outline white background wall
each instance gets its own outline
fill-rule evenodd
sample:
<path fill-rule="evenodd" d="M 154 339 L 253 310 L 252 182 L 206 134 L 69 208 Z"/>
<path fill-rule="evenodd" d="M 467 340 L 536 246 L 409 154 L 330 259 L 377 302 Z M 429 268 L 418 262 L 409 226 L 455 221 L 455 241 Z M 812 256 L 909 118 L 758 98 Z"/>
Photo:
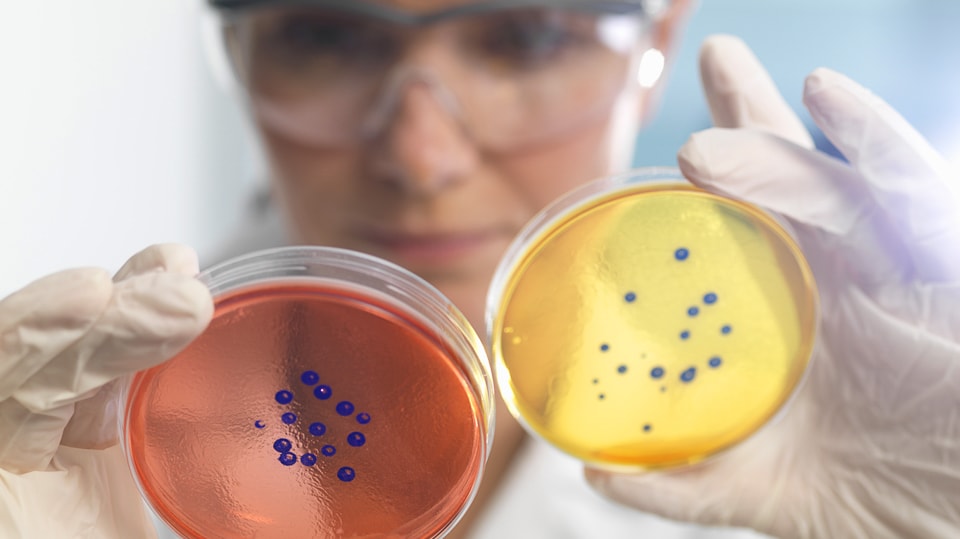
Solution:
<path fill-rule="evenodd" d="M 129 255 L 152 242 L 177 241 L 192 244 L 202 252 L 211 248 L 237 217 L 243 198 L 263 171 L 238 107 L 218 88 L 205 65 L 199 32 L 199 0 L 0 0 L 0 297 L 45 273 L 74 265 L 96 265 L 114 269 Z M 663 110 L 639 142 L 637 164 L 668 164 L 688 134 L 709 124 L 696 76 L 695 52 L 702 37 L 713 32 L 735 33 L 745 38 L 771 70 L 789 100 L 798 108 L 803 75 L 822 64 L 847 72 L 893 103 L 954 162 L 960 164 L 960 0 L 703 0 L 678 57 Z"/>
<path fill-rule="evenodd" d="M 200 46 L 199 0 L 0 0 L 0 296 L 47 272 L 76 265 L 93 265 L 116 269 L 131 254 L 153 242 L 174 241 L 188 243 L 203 251 L 224 232 L 258 169 L 238 110 L 211 78 Z"/>

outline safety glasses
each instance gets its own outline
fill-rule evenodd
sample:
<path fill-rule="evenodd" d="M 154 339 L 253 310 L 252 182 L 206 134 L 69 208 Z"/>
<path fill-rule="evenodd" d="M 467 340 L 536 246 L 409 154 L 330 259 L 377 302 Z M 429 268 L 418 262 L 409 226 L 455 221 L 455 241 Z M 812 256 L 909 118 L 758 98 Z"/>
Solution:
<path fill-rule="evenodd" d="M 451 115 L 476 144 L 492 151 L 509 151 L 552 140 L 608 114 L 620 95 L 641 85 L 645 61 L 650 59 L 652 28 L 664 4 L 648 2 L 487 1 L 469 3 L 431 12 L 408 12 L 384 4 L 354 0 L 311 1 L 210 0 L 218 9 L 228 56 L 254 113 L 263 125 L 304 144 L 323 147 L 349 146 L 378 138 L 388 128 L 414 87 Z"/>

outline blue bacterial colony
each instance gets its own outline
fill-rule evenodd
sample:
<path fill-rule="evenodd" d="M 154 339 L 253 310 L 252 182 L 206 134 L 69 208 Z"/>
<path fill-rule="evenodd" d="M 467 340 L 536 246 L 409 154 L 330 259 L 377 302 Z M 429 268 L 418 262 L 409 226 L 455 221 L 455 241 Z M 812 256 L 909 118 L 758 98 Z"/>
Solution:
<path fill-rule="evenodd" d="M 703 308 L 708 308 L 716 304 L 719 299 L 718 295 L 712 291 L 704 294 L 702 298 L 703 305 L 691 305 L 686 308 L 686 314 L 691 320 L 700 315 Z M 697 376 L 697 366 L 690 366 L 677 375 L 679 382 L 686 384 L 692 383 Z M 654 366 L 648 369 L 650 379 L 660 381 L 668 374 L 663 366 Z M 681 247 L 674 250 L 674 259 L 678 262 L 683 263 L 691 257 L 691 251 L 687 248 Z M 712 369 L 718 369 L 723 363 L 723 359 L 718 355 L 710 358 L 707 362 L 707 366 Z M 622 296 L 626 304 L 634 304 L 638 297 L 636 292 L 628 291 Z M 678 332 L 679 340 L 686 341 L 691 339 L 692 333 L 691 329 L 684 328 Z M 719 328 L 720 335 L 729 335 L 733 329 L 730 324 L 725 324 Z M 624 375 L 628 373 L 629 367 L 623 363 L 616 367 L 617 375 Z M 605 342 L 600 345 L 600 352 L 609 352 L 611 345 Z M 642 426 L 644 432 L 652 432 L 652 425 L 646 424 Z M 606 399 L 606 393 L 598 393 L 598 399 L 602 401 Z M 599 378 L 592 378 L 592 385 L 599 385 Z M 668 386 L 660 385 L 660 392 L 666 392 Z M 640 358 L 645 358 L 647 354 L 642 354 Z"/>
<path fill-rule="evenodd" d="M 318 463 L 318 455 L 306 451 L 300 457 L 293 451 L 293 443 L 289 438 L 279 437 L 273 443 L 273 450 L 279 453 L 278 461 L 283 465 L 289 467 L 299 462 L 306 467 L 312 467 Z M 330 386 L 319 384 L 320 378 L 318 373 L 309 370 L 302 373 L 300 380 L 303 384 L 312 388 L 312 395 L 317 399 L 323 401 L 330 400 L 333 395 L 333 390 Z M 359 430 L 353 430 L 346 436 L 345 443 L 354 448 L 362 447 L 367 443 L 366 435 Z M 286 388 L 276 392 L 274 398 L 277 403 L 284 406 L 295 404 L 295 397 L 293 392 Z M 335 410 L 339 416 L 348 417 L 354 414 L 355 406 L 351 401 L 343 400 L 336 403 Z M 349 466 L 341 466 L 336 473 L 340 482 L 352 482 L 356 477 L 356 470 Z M 313 437 L 321 437 L 327 433 L 328 427 L 324 422 L 315 421 L 309 424 L 308 431 Z M 284 412 L 279 418 L 284 425 L 293 425 L 299 421 L 298 415 L 292 412 Z M 337 447 L 332 444 L 325 444 L 319 452 L 323 457 L 332 458 L 337 454 Z M 368 425 L 371 421 L 371 415 L 365 411 L 355 415 L 355 420 L 358 425 Z M 268 425 L 262 420 L 255 420 L 254 428 L 263 429 Z"/>

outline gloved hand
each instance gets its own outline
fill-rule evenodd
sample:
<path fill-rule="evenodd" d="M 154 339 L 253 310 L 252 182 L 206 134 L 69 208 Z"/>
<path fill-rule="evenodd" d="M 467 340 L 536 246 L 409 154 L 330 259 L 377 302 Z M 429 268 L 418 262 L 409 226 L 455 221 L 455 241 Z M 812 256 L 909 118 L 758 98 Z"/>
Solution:
<path fill-rule="evenodd" d="M 207 288 L 192 276 L 197 272 L 197 258 L 189 248 L 175 245 L 159 245 L 146 249 L 129 260 L 112 280 L 103 269 L 72 269 L 44 277 L 0 301 L 0 538 L 136 538 L 156 536 L 118 444 L 117 407 L 118 378 L 160 363 L 180 351 L 206 327 L 212 315 L 212 301 Z"/>
<path fill-rule="evenodd" d="M 707 524 L 750 527 L 775 536 L 829 538 L 960 537 L 960 201 L 956 179 L 948 178 L 947 165 L 907 123 L 885 103 L 845 77 L 823 68 L 807 77 L 803 101 L 817 124 L 850 164 L 816 152 L 800 121 L 792 114 L 751 52 L 736 38 L 718 37 L 707 40 L 701 52 L 702 77 L 717 128 L 695 134 L 679 152 L 680 168 L 691 181 L 708 190 L 756 204 L 787 219 L 813 269 L 819 287 L 822 317 L 817 348 L 806 380 L 785 415 L 742 444 L 695 467 L 671 472 L 625 475 L 586 470 L 591 485 L 610 498 L 670 518 Z"/>

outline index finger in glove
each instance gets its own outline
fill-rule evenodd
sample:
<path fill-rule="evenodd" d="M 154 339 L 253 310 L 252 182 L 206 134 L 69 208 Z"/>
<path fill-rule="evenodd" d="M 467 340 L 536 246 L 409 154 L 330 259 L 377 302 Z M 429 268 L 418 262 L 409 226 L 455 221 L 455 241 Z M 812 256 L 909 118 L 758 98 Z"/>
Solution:
<path fill-rule="evenodd" d="M 89 356 L 90 331 L 95 325 L 121 327 L 109 320 L 124 312 L 134 317 L 149 311 L 148 306 L 135 300 L 125 289 L 143 289 L 125 285 L 116 290 L 105 270 L 91 268 L 79 268 L 56 273 L 38 280 L 0 302 L 0 401 L 7 399 L 29 379 L 69 348 L 86 339 L 80 347 Z M 198 305 L 185 307 L 202 319 L 210 316 L 202 311 L 208 311 L 209 293 L 198 283 L 188 283 L 186 277 L 197 272 L 196 257 L 192 250 L 184 246 L 169 244 L 149 247 L 131 258 L 118 273 L 118 278 L 128 278 L 144 272 L 164 269 L 182 275 L 176 280 L 191 290 Z M 170 292 L 161 285 L 158 289 L 141 296 L 159 298 Z M 112 304 L 114 314 L 103 319 L 105 310 Z M 129 331 L 128 339 L 136 340 L 140 334 Z M 175 301 L 176 293 L 168 299 Z"/>
<path fill-rule="evenodd" d="M 821 232 L 809 238 L 801 237 L 801 243 L 810 262 L 815 263 L 821 254 L 830 259 L 842 259 L 855 270 L 864 283 L 884 282 L 904 273 L 902 241 L 891 232 L 888 224 L 877 209 L 857 172 L 845 163 L 824 154 L 808 150 L 766 132 L 746 129 L 722 129 L 714 128 L 693 135 L 679 152 L 678 161 L 683 174 L 695 184 L 708 190 L 750 202 L 790 219 L 799 233 L 808 230 Z"/>
<path fill-rule="evenodd" d="M 158 244 L 150 246 L 131 257 L 117 272 L 114 277 L 114 281 L 120 281 L 136 275 L 159 271 L 190 276 L 197 274 L 199 270 L 196 252 L 188 247 L 179 244 L 170 243 L 166 244 Z"/>
<path fill-rule="evenodd" d="M 63 431 L 61 445 L 85 448 L 104 448 L 116 443 L 116 414 L 122 385 L 118 379 L 102 387 L 91 397 L 77 402 L 73 414 Z M 187 246 L 172 243 L 153 245 L 143 250 L 129 259 L 114 276 L 114 282 L 123 281 L 143 274 L 161 272 L 175 273 L 187 276 L 195 275 L 198 271 L 198 259 L 195 251 Z"/>
<path fill-rule="evenodd" d="M 72 270 L 40 280 L 0 304 L 1 363 L 5 376 L 0 376 L 0 465 L 12 471 L 23 472 L 45 469 L 61 442 L 79 447 L 101 447 L 115 439 L 115 411 L 102 387 L 123 375 L 155 365 L 175 354 L 202 331 L 212 315 L 212 302 L 207 287 L 189 275 L 156 271 L 165 268 L 192 274 L 196 266 L 184 248 L 165 246 L 148 249 L 133 258 L 115 284 L 103 270 Z M 74 424 L 73 434 L 63 429 Z"/>
<path fill-rule="evenodd" d="M 960 187 L 950 177 L 946 161 L 924 140 L 922 136 L 885 102 L 848 78 L 831 70 L 820 68 L 807 78 L 804 94 L 804 101 L 817 125 L 862 176 L 872 198 L 894 224 L 911 256 L 916 275 L 930 281 L 954 281 L 960 278 L 960 258 L 955 247 L 960 244 Z"/>
<path fill-rule="evenodd" d="M 129 278 L 115 284 L 111 300 L 96 323 L 77 341 L 50 360 L 48 364 L 13 392 L 13 397 L 28 409 L 35 412 L 48 410 L 80 400 L 101 386 L 121 376 L 151 367 L 173 356 L 203 331 L 212 316 L 212 300 L 206 287 L 194 278 L 179 274 L 163 273 L 149 273 Z"/>
<path fill-rule="evenodd" d="M 764 130 L 806 148 L 814 148 L 814 143 L 805 126 L 783 98 L 771 77 L 751 50 L 741 39 L 728 35 L 716 35 L 705 39 L 700 51 L 700 75 L 714 125 L 721 128 L 735 128 L 744 127 Z"/>

